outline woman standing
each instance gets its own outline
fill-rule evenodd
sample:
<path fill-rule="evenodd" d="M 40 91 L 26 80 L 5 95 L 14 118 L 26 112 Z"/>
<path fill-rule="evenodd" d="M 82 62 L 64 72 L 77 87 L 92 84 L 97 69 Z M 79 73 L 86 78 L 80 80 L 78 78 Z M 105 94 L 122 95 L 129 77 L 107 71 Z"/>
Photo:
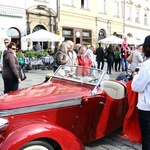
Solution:
<path fill-rule="evenodd" d="M 113 45 L 111 43 L 108 48 L 109 49 L 106 49 L 107 54 L 107 58 L 106 56 L 108 66 L 107 67 L 107 74 L 110 73 L 108 74 L 113 74 L 111 72 L 114 60 L 115 56 L 114 55 Z"/>
<path fill-rule="evenodd" d="M 3 70 L 2 75 L 4 83 L 4 93 L 9 93 L 7 92 L 18 90 L 19 84 L 21 81 L 17 68 L 19 68 L 19 64 L 17 59 L 15 55 L 16 49 L 16 44 L 13 42 L 11 42 L 8 46 L 8 50 L 6 50 L 4 51 L 3 60 Z"/>
<path fill-rule="evenodd" d="M 54 57 L 53 67 L 54 71 L 55 72 L 58 68 L 60 65 L 65 65 L 68 61 L 69 57 L 67 53 L 68 53 L 68 48 L 69 50 L 70 46 L 67 42 L 63 42 L 60 46 Z"/>
<path fill-rule="evenodd" d="M 89 57 L 86 53 L 86 47 L 85 46 L 81 46 L 79 49 L 79 52 L 77 58 L 79 67 L 80 66 L 84 66 L 91 67 L 92 63 Z M 83 70 L 78 69 L 78 73 L 79 72 L 83 75 L 85 75 L 83 76 L 89 75 L 90 71 L 89 69 L 85 68 L 81 69 Z"/>
<path fill-rule="evenodd" d="M 139 121 L 142 138 L 142 150 L 150 150 L 150 35 L 146 37 L 144 43 L 142 44 L 143 46 L 143 52 L 146 58 L 146 59 L 141 65 L 140 69 L 138 73 L 135 72 L 132 84 L 132 90 L 136 92 L 138 92 L 138 101 L 137 105 L 139 113 Z"/>

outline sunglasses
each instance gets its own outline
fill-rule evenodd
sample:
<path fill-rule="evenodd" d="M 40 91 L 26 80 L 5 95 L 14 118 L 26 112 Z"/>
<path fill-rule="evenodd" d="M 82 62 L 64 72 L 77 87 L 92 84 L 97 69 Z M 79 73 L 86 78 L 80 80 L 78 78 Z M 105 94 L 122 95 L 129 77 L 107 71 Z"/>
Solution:
<path fill-rule="evenodd" d="M 11 48 L 12 50 L 16 50 L 16 48 Z"/>
<path fill-rule="evenodd" d="M 5 42 L 3 43 L 8 44 L 10 42 Z"/>

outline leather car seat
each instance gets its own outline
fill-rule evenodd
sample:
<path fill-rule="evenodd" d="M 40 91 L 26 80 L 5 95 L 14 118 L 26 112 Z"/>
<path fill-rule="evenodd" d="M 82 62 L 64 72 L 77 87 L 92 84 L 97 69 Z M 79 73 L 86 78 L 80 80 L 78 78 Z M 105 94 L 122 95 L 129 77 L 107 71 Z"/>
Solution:
<path fill-rule="evenodd" d="M 114 81 L 102 81 L 101 84 L 101 86 L 106 92 L 109 96 L 116 99 L 120 99 L 124 97 L 125 95 L 125 87 L 121 84 Z"/>

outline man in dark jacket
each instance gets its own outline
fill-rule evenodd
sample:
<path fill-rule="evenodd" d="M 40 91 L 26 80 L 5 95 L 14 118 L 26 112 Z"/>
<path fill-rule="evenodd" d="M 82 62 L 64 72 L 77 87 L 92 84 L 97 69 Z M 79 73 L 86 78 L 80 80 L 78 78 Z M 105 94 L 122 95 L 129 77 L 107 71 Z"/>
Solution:
<path fill-rule="evenodd" d="M 96 59 L 97 63 L 98 67 L 97 65 L 98 69 L 99 69 L 103 70 L 104 66 L 104 50 L 101 46 L 101 43 L 99 43 L 99 46 L 96 50 Z M 100 67 L 100 63 L 102 63 L 101 68 Z"/>

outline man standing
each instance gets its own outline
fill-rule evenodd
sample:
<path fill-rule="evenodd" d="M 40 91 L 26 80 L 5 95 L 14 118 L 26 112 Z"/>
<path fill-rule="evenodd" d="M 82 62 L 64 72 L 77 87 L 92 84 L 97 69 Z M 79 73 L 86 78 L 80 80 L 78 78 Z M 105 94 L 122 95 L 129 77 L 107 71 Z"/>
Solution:
<path fill-rule="evenodd" d="M 99 43 L 99 46 L 96 50 L 96 54 L 97 66 L 98 64 L 97 68 L 103 70 L 104 66 L 104 50 L 101 46 L 101 43 Z M 102 63 L 101 68 L 100 67 L 100 63 Z"/>
<path fill-rule="evenodd" d="M 3 55 L 5 50 L 7 50 L 8 46 L 8 45 L 10 42 L 11 41 L 7 38 L 5 38 L 4 41 L 4 45 L 5 45 L 3 49 L 2 48 L 2 52 L 0 62 L 0 71 L 2 71 L 3 63 Z"/>
<path fill-rule="evenodd" d="M 41 51 L 41 47 L 40 42 L 36 42 L 36 43 L 33 47 L 34 51 Z"/>
<path fill-rule="evenodd" d="M 69 50 L 68 51 L 69 61 L 68 59 L 67 65 L 69 65 L 73 66 L 78 64 L 77 61 L 77 55 L 75 51 L 74 50 L 74 43 L 70 40 L 67 41 L 67 42 L 70 46 Z"/>

